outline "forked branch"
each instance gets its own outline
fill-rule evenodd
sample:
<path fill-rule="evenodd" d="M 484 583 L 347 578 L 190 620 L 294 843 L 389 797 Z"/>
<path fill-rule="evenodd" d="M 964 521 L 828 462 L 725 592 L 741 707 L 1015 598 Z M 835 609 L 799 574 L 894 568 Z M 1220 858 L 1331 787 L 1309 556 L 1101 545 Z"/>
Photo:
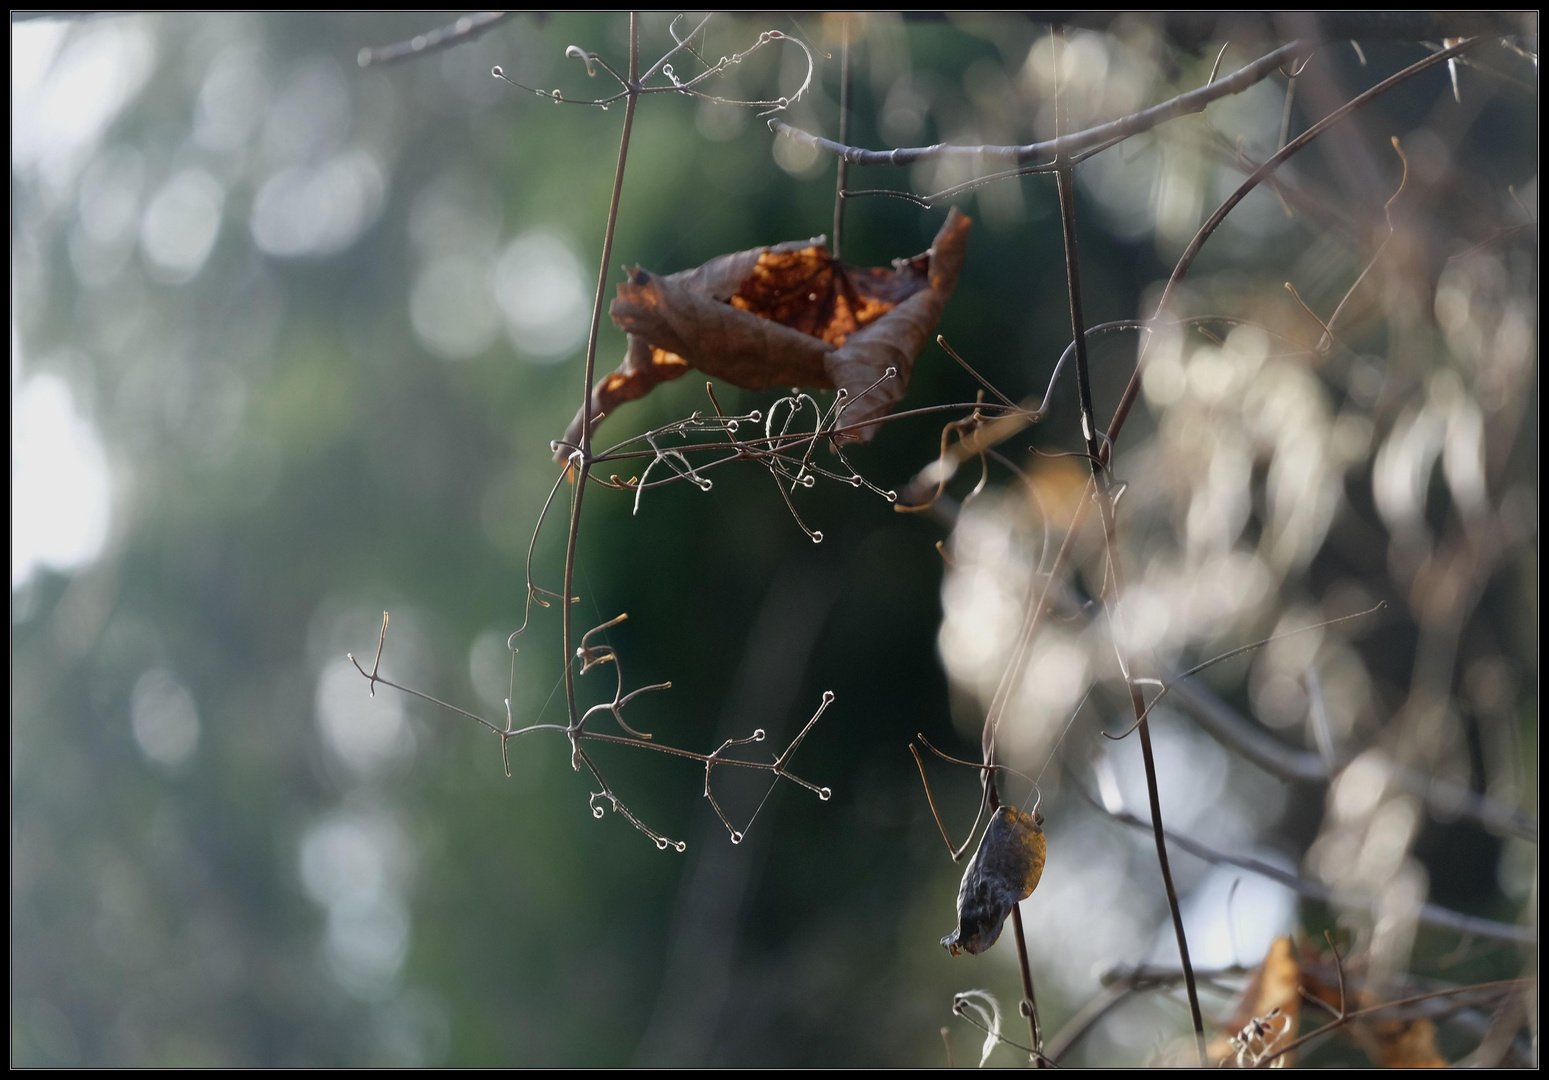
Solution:
<path fill-rule="evenodd" d="M 662 849 L 686 850 L 684 842 L 670 839 L 649 826 L 618 797 L 582 745 L 588 742 L 633 747 L 695 762 L 704 768 L 704 794 L 729 832 L 733 843 L 740 843 L 751 821 L 739 828 L 732 823 L 712 793 L 711 778 L 716 768 L 738 768 L 771 774 L 774 784 L 783 779 L 812 792 L 823 802 L 832 797 L 831 789 L 808 781 L 790 770 L 791 760 L 836 696 L 825 690 L 817 710 L 779 756 L 766 762 L 727 755 L 731 748 L 763 742 L 767 734 L 759 728 L 746 738 L 728 740 L 711 753 L 705 754 L 658 742 L 651 735 L 638 731 L 624 719 L 623 710 L 642 693 L 670 688 L 670 682 L 646 686 L 624 693 L 621 672 L 613 699 L 591 707 L 570 724 L 535 724 L 520 728 L 513 726 L 508 698 L 504 725 L 382 676 L 380 666 L 389 619 L 385 611 L 377 650 L 369 672 L 349 653 L 346 657 L 367 682 L 373 695 L 377 683 L 474 721 L 499 737 L 506 776 L 510 776 L 508 745 L 512 740 L 540 731 L 563 733 L 572 747 L 572 765 L 578 772 L 583 765 L 600 787 L 589 799 L 594 817 L 601 818 L 609 806 Z M 591 645 L 590 638 L 624 621 L 623 615 L 587 631 L 573 658 L 580 663 L 580 675 L 609 662 L 619 669 L 617 651 L 610 645 Z M 620 736 L 589 730 L 585 723 L 600 712 L 609 712 L 628 735 Z M 566 670 L 574 672 L 574 662 Z"/>

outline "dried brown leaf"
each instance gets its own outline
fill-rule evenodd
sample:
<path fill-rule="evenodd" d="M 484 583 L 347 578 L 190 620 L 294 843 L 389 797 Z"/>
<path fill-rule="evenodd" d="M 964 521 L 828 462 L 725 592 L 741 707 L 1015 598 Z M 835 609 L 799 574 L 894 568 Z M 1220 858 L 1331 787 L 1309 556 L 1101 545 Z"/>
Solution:
<path fill-rule="evenodd" d="M 1301 975 L 1297 957 L 1288 936 L 1276 938 L 1247 987 L 1225 1029 L 1228 1034 L 1213 1041 L 1208 1050 L 1210 1060 L 1226 1066 L 1252 1064 L 1295 1038 L 1299 1020 L 1300 998 L 1298 989 Z M 1277 1067 L 1291 1066 L 1290 1054 L 1274 1059 Z"/>
<path fill-rule="evenodd" d="M 1410 1020 L 1374 1020 L 1356 1026 L 1366 1032 L 1363 1044 L 1379 1066 L 1390 1068 L 1445 1068 L 1448 1063 L 1438 1050 L 1434 1022 L 1426 1017 Z"/>
<path fill-rule="evenodd" d="M 1344 1029 L 1362 1048 L 1377 1066 L 1388 1068 L 1442 1068 L 1449 1064 L 1438 1049 L 1435 1023 L 1429 1018 L 1377 1017 L 1351 1021 Z M 1321 966 L 1304 963 L 1305 985 L 1310 992 L 1336 1010 L 1341 1007 L 1338 980 L 1330 979 Z M 1348 991 L 1347 1011 L 1354 1012 L 1381 1004 L 1381 999 L 1368 990 L 1361 988 Z M 1346 964 L 1346 979 L 1350 980 L 1353 967 L 1359 970 L 1359 964 Z"/>
<path fill-rule="evenodd" d="M 617 370 L 601 379 L 592 390 L 593 431 L 602 416 L 693 369 L 749 390 L 789 387 L 846 390 L 853 402 L 844 413 L 843 425 L 862 424 L 888 414 L 905 393 L 914 361 L 934 331 L 961 270 L 971 218 L 952 209 L 927 253 L 887 268 L 854 268 L 837 262 L 818 238 L 723 255 L 691 270 L 660 277 L 636 266 L 609 309 L 616 325 L 629 335 L 625 359 Z M 562 463 L 580 442 L 584 416 L 578 412 L 555 456 Z M 870 425 L 845 439 L 869 439 L 876 428 Z M 892 367 L 896 375 L 863 395 Z"/>
<path fill-rule="evenodd" d="M 1014 905 L 1030 896 L 1039 882 L 1046 861 L 1046 841 L 1038 816 L 1003 805 L 994 814 L 966 871 L 958 894 L 959 927 L 941 941 L 954 957 L 962 951 L 977 954 L 989 949 L 997 940 Z"/>

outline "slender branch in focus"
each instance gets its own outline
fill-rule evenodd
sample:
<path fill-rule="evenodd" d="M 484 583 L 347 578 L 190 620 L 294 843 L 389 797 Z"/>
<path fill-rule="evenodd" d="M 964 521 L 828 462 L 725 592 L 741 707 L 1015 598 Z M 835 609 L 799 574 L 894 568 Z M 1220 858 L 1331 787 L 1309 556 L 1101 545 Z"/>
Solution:
<path fill-rule="evenodd" d="M 1113 585 L 1112 593 L 1105 596 L 1114 645 L 1129 691 L 1139 733 L 1153 823 L 1158 862 L 1175 931 L 1201 1066 L 1207 1065 L 1204 1024 L 1176 887 L 1171 873 L 1161 816 L 1158 780 L 1145 703 L 1123 657 L 1118 624 L 1118 611 L 1123 588 L 1116 539 L 1116 526 L 1110 476 L 1102 461 L 1103 444 L 1095 427 L 1079 272 L 1079 258 L 1075 228 L 1073 171 L 1068 167 L 1056 173 L 1064 239 L 1065 259 L 1082 428 L 1086 442 Z"/>
<path fill-rule="evenodd" d="M 1042 1068 L 1043 1038 L 1032 981 L 1021 908 L 1021 903 L 1013 904 L 1011 910 L 1017 948 L 1017 955 L 1024 996 L 1021 1009 L 1028 1021 L 1031 1044 L 1033 1048 L 1032 1061 L 1035 1068 Z"/>
<path fill-rule="evenodd" d="M 591 463 L 590 457 L 592 433 L 592 394 L 597 349 L 629 145 L 638 98 L 639 48 L 639 15 L 631 11 L 629 27 L 629 93 L 622 129 L 620 147 L 607 221 L 584 368 L 581 445 L 567 466 L 576 470 L 564 568 L 563 597 L 570 597 L 573 593 L 577 549 L 582 509 Z M 580 718 L 574 684 L 575 672 L 570 661 L 574 636 L 572 604 L 562 603 L 562 645 L 567 705 L 572 726 L 579 726 Z M 572 738 L 574 750 L 579 754 L 579 747 Z"/>

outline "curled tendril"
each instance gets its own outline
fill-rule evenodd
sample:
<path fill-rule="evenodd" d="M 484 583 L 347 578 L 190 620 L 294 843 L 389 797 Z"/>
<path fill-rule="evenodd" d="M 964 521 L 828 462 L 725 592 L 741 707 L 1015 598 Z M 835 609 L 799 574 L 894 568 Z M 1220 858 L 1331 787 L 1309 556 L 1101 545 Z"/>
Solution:
<path fill-rule="evenodd" d="M 657 93 L 678 93 L 701 98 L 723 105 L 761 109 L 760 117 L 788 110 L 792 103 L 801 100 L 811 88 L 816 66 L 811 49 L 802 41 L 775 30 L 765 31 L 745 50 L 726 56 L 691 78 L 680 77 L 669 59 L 684 49 L 703 62 L 688 44 L 709 24 L 707 15 L 686 37 L 678 38 L 675 18 L 671 30 L 675 45 L 633 83 L 622 75 L 600 55 L 574 45 L 566 47 L 565 57 L 583 60 L 589 77 L 594 77 L 600 67 L 618 82 L 621 89 L 610 96 L 594 99 L 569 98 L 559 89 L 548 91 L 525 85 L 507 76 L 499 65 L 491 67 L 492 76 L 516 88 L 557 103 L 590 106 L 606 110 L 611 103 L 630 96 Z M 775 42 L 791 42 L 803 50 L 807 63 L 807 70 L 799 87 L 792 93 L 768 100 L 750 100 L 730 99 L 707 93 L 697 87 L 741 62 L 761 48 Z M 666 85 L 649 85 L 649 81 L 658 74 L 666 79 Z"/>

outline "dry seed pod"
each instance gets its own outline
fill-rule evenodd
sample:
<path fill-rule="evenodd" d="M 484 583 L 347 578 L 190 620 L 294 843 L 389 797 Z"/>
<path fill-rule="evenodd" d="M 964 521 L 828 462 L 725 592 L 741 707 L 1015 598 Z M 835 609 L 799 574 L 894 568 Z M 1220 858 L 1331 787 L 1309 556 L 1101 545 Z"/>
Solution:
<path fill-rule="evenodd" d="M 1046 857 L 1046 842 L 1038 813 L 1028 814 L 1008 806 L 1002 806 L 995 812 L 965 873 L 958 895 L 959 927 L 941 941 L 954 957 L 962 950 L 976 955 L 990 948 L 997 940 L 1014 905 L 1031 895 L 1040 880 Z"/>

